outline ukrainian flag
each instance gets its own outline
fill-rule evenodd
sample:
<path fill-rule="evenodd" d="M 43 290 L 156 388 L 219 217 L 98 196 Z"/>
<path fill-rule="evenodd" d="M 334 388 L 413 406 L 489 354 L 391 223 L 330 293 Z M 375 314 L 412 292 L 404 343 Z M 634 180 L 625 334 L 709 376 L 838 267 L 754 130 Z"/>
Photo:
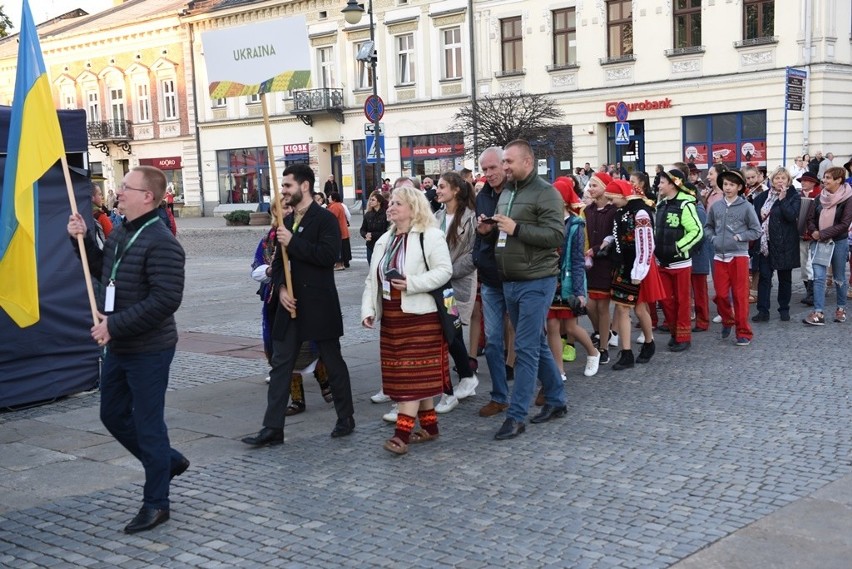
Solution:
<path fill-rule="evenodd" d="M 19 327 L 31 326 L 40 320 L 37 268 L 37 182 L 65 153 L 61 132 L 29 3 L 23 0 L 16 78 L 0 210 L 0 306 Z"/>

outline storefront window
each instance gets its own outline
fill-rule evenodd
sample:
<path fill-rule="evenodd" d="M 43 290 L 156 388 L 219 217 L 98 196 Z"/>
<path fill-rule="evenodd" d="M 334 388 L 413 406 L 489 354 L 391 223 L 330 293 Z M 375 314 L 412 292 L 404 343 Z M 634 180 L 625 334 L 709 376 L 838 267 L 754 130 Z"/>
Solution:
<path fill-rule="evenodd" d="M 249 203 L 268 202 L 270 186 L 269 187 L 268 159 L 266 147 L 237 149 L 217 151 L 217 162 L 219 183 L 220 203 Z"/>
<path fill-rule="evenodd" d="M 400 152 L 402 171 L 403 175 L 422 177 L 427 175 L 434 177 L 451 170 L 459 170 L 463 167 L 464 149 L 463 135 L 459 133 L 447 133 L 438 135 L 425 135 L 400 138 Z"/>
<path fill-rule="evenodd" d="M 683 160 L 695 164 L 700 170 L 706 170 L 713 163 L 722 163 L 731 168 L 739 168 L 746 165 L 763 166 L 767 165 L 766 144 L 766 110 L 687 117 L 683 118 Z"/>

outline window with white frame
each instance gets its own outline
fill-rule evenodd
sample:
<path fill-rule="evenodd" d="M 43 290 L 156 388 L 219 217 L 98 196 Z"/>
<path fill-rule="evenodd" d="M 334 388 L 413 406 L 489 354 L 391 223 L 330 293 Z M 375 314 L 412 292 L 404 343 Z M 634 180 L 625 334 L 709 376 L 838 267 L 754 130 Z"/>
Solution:
<path fill-rule="evenodd" d="M 65 83 L 60 88 L 62 107 L 64 109 L 76 109 L 77 107 L 76 89 L 74 84 L 70 83 Z"/>
<path fill-rule="evenodd" d="M 461 30 L 459 26 L 441 30 L 443 59 L 442 79 L 460 79 L 462 76 L 462 53 Z"/>
<path fill-rule="evenodd" d="M 247 102 L 251 104 L 260 103 L 261 101 L 261 95 L 259 94 L 252 94 L 248 96 L 248 100 Z"/>
<path fill-rule="evenodd" d="M 176 88 L 176 83 L 174 79 L 170 78 L 161 80 L 160 85 L 161 85 L 162 101 L 163 105 L 162 110 L 162 120 L 176 120 L 179 118 L 178 111 L 178 106 Z"/>
<path fill-rule="evenodd" d="M 405 34 L 396 37 L 397 56 L 396 83 L 399 85 L 413 84 L 415 81 L 415 65 L 414 34 Z"/>
<path fill-rule="evenodd" d="M 150 89 L 147 77 L 142 77 L 134 82 L 135 108 L 136 111 L 135 122 L 140 123 L 147 123 L 151 122 L 150 102 Z"/>
<path fill-rule="evenodd" d="M 99 93 L 97 85 L 85 86 L 87 122 L 97 122 L 101 121 Z"/>
<path fill-rule="evenodd" d="M 360 61 L 356 60 L 356 68 L 355 89 L 368 89 L 372 88 L 372 74 L 371 63 L 367 61 Z M 365 45 L 368 41 L 355 43 L 354 46 L 356 56 Z"/>
<path fill-rule="evenodd" d="M 217 98 L 213 100 L 213 107 L 215 108 L 219 108 L 226 107 L 227 105 L 227 99 L 225 98 Z"/>
<path fill-rule="evenodd" d="M 319 67 L 320 83 L 320 88 L 334 88 L 336 85 L 333 47 L 330 46 L 317 49 L 317 59 Z"/>

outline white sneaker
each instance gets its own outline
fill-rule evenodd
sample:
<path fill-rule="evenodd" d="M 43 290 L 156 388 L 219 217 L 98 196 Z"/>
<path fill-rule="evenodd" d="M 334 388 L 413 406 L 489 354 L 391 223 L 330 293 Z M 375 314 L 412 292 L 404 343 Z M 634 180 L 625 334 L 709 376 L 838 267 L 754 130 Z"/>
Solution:
<path fill-rule="evenodd" d="M 265 379 L 265 383 L 269 384 L 271 380 L 271 378 L 268 374 Z"/>
<path fill-rule="evenodd" d="M 712 322 L 716 323 L 720 323 L 722 322 L 722 318 L 721 315 L 718 315 L 713 318 Z"/>
<path fill-rule="evenodd" d="M 379 392 L 370 397 L 371 401 L 377 404 L 386 403 L 391 401 L 390 397 L 389 397 L 383 393 L 383 390 L 380 390 Z"/>
<path fill-rule="evenodd" d="M 619 345 L 618 333 L 611 329 L 610 334 L 609 340 L 608 342 L 609 346 L 614 347 L 618 347 Z"/>
<path fill-rule="evenodd" d="M 563 383 L 565 383 L 567 382 L 567 378 L 566 374 L 562 373 L 561 375 L 561 379 Z"/>
<path fill-rule="evenodd" d="M 598 371 L 600 362 L 600 356 L 599 354 L 596 356 L 587 356 L 586 367 L 585 365 L 584 376 L 589 377 L 595 376 Z"/>
<path fill-rule="evenodd" d="M 475 390 L 479 383 L 477 376 L 474 374 L 473 376 L 461 379 L 457 387 L 454 391 L 456 397 L 459 401 L 471 396 L 475 395 Z"/>
<path fill-rule="evenodd" d="M 637 338 L 637 343 L 641 343 L 640 344 L 645 342 L 645 339 L 644 332 L 640 332 L 639 336 Z"/>
<path fill-rule="evenodd" d="M 443 394 L 440 401 L 435 407 L 436 412 L 442 414 L 447 413 L 453 410 L 459 403 L 458 399 L 455 395 L 451 395 Z"/>
<path fill-rule="evenodd" d="M 391 407 L 390 411 L 382 416 L 383 420 L 390 423 L 396 423 L 398 416 L 398 404 L 394 403 Z"/>

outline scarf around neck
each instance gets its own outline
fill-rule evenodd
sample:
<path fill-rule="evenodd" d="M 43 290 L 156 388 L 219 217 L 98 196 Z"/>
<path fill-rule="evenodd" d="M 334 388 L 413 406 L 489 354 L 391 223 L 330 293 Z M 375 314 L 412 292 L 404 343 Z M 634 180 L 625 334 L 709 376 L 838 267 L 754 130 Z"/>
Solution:
<path fill-rule="evenodd" d="M 780 192 L 774 189 L 770 189 L 766 200 L 760 211 L 762 233 L 760 240 L 760 251 L 762 255 L 767 256 L 769 255 L 768 247 L 769 245 L 769 220 L 772 207 L 778 199 Z"/>
<path fill-rule="evenodd" d="M 824 189 L 819 196 L 820 203 L 822 208 L 820 212 L 818 223 L 818 230 L 822 231 L 834 225 L 836 206 L 848 198 L 852 196 L 852 187 L 845 183 L 833 194 Z"/>

